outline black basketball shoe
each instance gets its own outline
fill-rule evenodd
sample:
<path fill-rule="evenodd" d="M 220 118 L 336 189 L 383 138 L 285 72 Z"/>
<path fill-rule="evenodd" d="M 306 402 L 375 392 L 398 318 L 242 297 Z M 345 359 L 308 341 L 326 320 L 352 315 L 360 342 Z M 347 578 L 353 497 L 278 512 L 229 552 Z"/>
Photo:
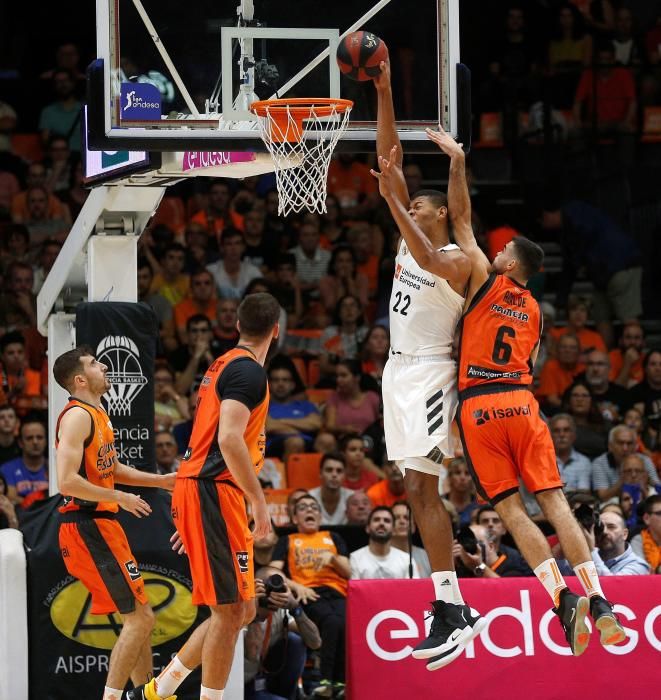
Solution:
<path fill-rule="evenodd" d="M 574 655 L 579 656 L 586 650 L 589 640 L 589 632 L 585 622 L 586 617 L 590 609 L 590 603 L 587 597 L 575 595 L 566 587 L 561 591 L 559 606 L 553 610 L 558 617 L 564 630 L 566 639 Z"/>
<path fill-rule="evenodd" d="M 600 641 L 603 646 L 607 646 L 617 644 L 625 640 L 626 635 L 616 614 L 614 613 L 612 604 L 600 595 L 590 597 L 590 613 L 600 634 Z"/>
<path fill-rule="evenodd" d="M 432 614 L 433 619 L 428 637 L 414 648 L 412 656 L 417 659 L 427 659 L 439 656 L 443 656 L 453 651 L 456 647 L 460 646 L 457 657 L 463 648 L 462 641 L 471 635 L 472 627 L 462 614 L 461 606 L 441 601 L 433 601 L 432 606 Z"/>

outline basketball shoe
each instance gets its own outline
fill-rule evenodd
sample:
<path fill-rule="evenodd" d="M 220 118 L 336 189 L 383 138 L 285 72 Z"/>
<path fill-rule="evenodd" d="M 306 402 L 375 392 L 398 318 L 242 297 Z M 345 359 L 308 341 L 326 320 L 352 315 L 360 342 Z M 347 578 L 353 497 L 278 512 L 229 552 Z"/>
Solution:
<path fill-rule="evenodd" d="M 585 620 L 590 608 L 590 601 L 586 597 L 576 595 L 566 588 L 560 592 L 559 607 L 552 609 L 558 617 L 564 630 L 566 639 L 574 655 L 579 656 L 586 650 L 589 640 L 589 632 Z"/>
<path fill-rule="evenodd" d="M 600 641 L 603 646 L 607 646 L 617 644 L 625 640 L 626 635 L 617 616 L 613 611 L 613 605 L 601 596 L 595 595 L 590 598 L 590 613 L 600 634 Z"/>
<path fill-rule="evenodd" d="M 417 645 L 412 652 L 412 656 L 417 659 L 426 659 L 441 656 L 447 660 L 444 666 L 455 658 L 463 651 L 464 641 L 472 635 L 472 627 L 462 613 L 462 606 L 435 600 L 432 604 L 432 621 L 428 637 Z M 456 652 L 456 656 L 451 655 Z"/>
<path fill-rule="evenodd" d="M 426 665 L 427 670 L 434 671 L 439 669 L 447 665 L 457 658 L 462 653 L 464 649 L 486 626 L 486 620 L 478 614 L 474 615 L 469 605 L 464 604 L 458 606 L 462 617 L 468 624 L 470 631 L 467 635 L 465 631 L 461 642 L 456 646 L 432 658 L 430 662 Z"/>
<path fill-rule="evenodd" d="M 163 697 L 158 694 L 156 690 L 156 682 L 153 677 L 149 682 L 127 691 L 127 700 L 176 700 L 176 696 Z"/>

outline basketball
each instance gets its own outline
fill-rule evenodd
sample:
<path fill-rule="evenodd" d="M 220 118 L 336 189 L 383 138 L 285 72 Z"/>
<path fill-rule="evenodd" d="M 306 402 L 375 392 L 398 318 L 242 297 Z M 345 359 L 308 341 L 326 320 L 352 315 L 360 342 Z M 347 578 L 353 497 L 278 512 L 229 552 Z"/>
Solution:
<path fill-rule="evenodd" d="M 379 75 L 380 71 L 379 63 L 388 59 L 388 50 L 385 42 L 371 32 L 361 30 L 349 34 L 339 43 L 336 56 L 339 68 L 349 78 L 358 81 L 367 81 Z"/>

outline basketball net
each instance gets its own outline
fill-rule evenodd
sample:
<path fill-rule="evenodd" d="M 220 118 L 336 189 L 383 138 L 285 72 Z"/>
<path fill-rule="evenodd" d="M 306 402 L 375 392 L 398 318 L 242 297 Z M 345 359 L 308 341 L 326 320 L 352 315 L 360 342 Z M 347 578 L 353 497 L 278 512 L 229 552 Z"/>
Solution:
<path fill-rule="evenodd" d="M 353 103 L 347 100 L 333 99 L 271 100 L 253 103 L 250 110 L 256 114 L 260 134 L 273 160 L 279 197 L 278 214 L 284 216 L 304 210 L 320 213 L 326 213 L 327 178 L 331 157 L 339 138 L 346 129 Z"/>

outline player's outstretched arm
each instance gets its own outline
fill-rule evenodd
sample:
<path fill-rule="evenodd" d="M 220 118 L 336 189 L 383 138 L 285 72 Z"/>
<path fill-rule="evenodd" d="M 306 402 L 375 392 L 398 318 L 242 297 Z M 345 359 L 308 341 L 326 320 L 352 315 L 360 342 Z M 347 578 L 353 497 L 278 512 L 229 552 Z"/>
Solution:
<path fill-rule="evenodd" d="M 424 234 L 411 217 L 396 193 L 395 189 L 396 175 L 396 146 L 392 147 L 390 160 L 379 156 L 379 165 L 380 171 L 371 170 L 372 175 L 378 179 L 380 192 L 388 204 L 392 215 L 412 255 L 420 267 L 438 276 L 451 281 L 467 280 L 470 272 L 470 260 L 464 255 L 448 255 L 435 249 L 428 238 Z"/>
<path fill-rule="evenodd" d="M 116 461 L 114 474 L 115 482 L 120 484 L 143 487 L 160 488 L 171 491 L 173 490 L 175 483 L 176 476 L 174 473 L 170 474 L 158 474 L 142 471 L 128 465 Z"/>
<path fill-rule="evenodd" d="M 487 279 L 491 271 L 491 266 L 487 257 L 477 244 L 472 227 L 472 210 L 466 175 L 465 162 L 465 154 L 461 146 L 439 125 L 439 131 L 427 129 L 427 135 L 450 159 L 448 187 L 448 214 L 452 224 L 455 241 L 471 261 L 471 278 L 468 297 L 471 298 Z"/>
<path fill-rule="evenodd" d="M 140 496 L 117 490 L 104 488 L 91 483 L 80 475 L 79 471 L 84 451 L 84 444 L 90 433 L 90 415 L 82 408 L 74 407 L 65 413 L 60 423 L 59 442 L 56 455 L 56 466 L 58 481 L 58 487 L 62 495 L 94 502 L 110 502 L 117 503 L 124 509 L 139 517 L 150 514 L 151 508 Z"/>
<path fill-rule="evenodd" d="M 381 74 L 374 79 L 377 95 L 377 156 L 390 159 L 393 147 L 397 147 L 395 162 L 396 167 L 394 175 L 394 183 L 395 193 L 405 207 L 408 207 L 410 198 L 402 170 L 403 153 L 397 129 L 393 102 L 391 82 L 390 65 L 389 61 L 383 61 L 380 65 Z"/>

